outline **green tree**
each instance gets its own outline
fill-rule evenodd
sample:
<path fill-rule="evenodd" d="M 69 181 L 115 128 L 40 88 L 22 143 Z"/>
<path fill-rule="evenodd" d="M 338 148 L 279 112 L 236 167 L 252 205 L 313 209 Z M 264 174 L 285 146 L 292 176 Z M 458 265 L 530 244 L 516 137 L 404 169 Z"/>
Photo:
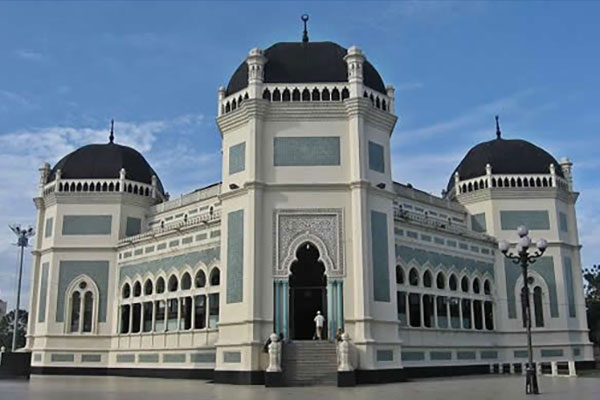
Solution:
<path fill-rule="evenodd" d="M 596 265 L 584 269 L 583 274 L 585 282 L 585 299 L 588 324 L 590 330 L 589 334 L 590 340 L 596 344 L 600 344 L 600 265 Z"/>
<path fill-rule="evenodd" d="M 14 320 L 15 313 L 13 309 L 0 320 L 0 347 L 4 346 L 8 352 L 12 349 L 12 343 Z M 19 318 L 17 326 L 17 349 L 25 346 L 25 337 L 27 328 L 28 316 L 28 312 L 24 310 L 19 310 Z"/>

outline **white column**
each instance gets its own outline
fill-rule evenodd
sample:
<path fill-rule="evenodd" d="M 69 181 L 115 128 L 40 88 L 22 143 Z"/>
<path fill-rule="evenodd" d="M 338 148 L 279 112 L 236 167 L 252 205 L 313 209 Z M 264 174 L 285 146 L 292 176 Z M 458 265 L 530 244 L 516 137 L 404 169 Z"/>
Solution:
<path fill-rule="evenodd" d="M 577 375 L 576 372 L 576 368 L 575 361 L 569 361 L 568 364 L 569 375 L 570 377 L 574 377 Z"/>
<path fill-rule="evenodd" d="M 557 362 L 555 361 L 551 361 L 551 375 L 553 376 L 557 376 L 558 374 L 558 369 Z"/>

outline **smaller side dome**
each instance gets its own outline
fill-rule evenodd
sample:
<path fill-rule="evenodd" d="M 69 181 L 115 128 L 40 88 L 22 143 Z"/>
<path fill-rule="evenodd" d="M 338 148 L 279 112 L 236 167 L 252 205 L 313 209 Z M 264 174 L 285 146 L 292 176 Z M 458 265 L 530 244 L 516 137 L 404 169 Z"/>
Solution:
<path fill-rule="evenodd" d="M 164 195 L 164 189 L 158 175 L 141 154 L 133 148 L 120 145 L 111 142 L 106 144 L 92 144 L 84 146 L 63 157 L 51 170 L 48 177 L 48 183 L 55 180 L 57 170 L 61 169 L 61 179 L 119 179 L 121 168 L 125 169 L 127 179 L 146 184 L 152 184 L 152 176 L 156 176 L 158 190 Z"/>
<path fill-rule="evenodd" d="M 486 164 L 490 164 L 493 174 L 548 174 L 550 170 L 550 165 L 554 164 L 557 175 L 564 178 L 560 165 L 553 156 L 541 148 L 527 141 L 518 139 L 504 139 L 499 136 L 497 139 L 481 143 L 473 147 L 469 151 L 453 172 L 446 187 L 449 194 L 455 183 L 454 173 L 458 172 L 460 181 L 482 176 L 486 174 Z"/>

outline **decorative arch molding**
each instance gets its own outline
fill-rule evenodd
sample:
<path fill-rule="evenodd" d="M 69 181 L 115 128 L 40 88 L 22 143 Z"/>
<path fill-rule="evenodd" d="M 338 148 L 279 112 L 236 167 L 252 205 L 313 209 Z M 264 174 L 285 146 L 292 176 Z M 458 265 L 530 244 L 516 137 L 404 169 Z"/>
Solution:
<path fill-rule="evenodd" d="M 316 235 L 308 232 L 304 232 L 296 236 L 289 245 L 286 256 L 283 262 L 284 270 L 287 270 L 287 275 L 291 274 L 290 267 L 294 261 L 297 261 L 296 253 L 299 247 L 307 243 L 310 243 L 316 247 L 319 252 L 319 257 L 318 261 L 323 263 L 325 267 L 325 273 L 328 277 L 335 273 L 334 268 L 334 264 L 330 256 L 329 256 L 327 247 L 323 241 Z"/>
<path fill-rule="evenodd" d="M 327 276 L 331 278 L 342 278 L 345 274 L 343 240 L 344 234 L 343 223 L 343 209 L 281 209 L 274 211 L 273 222 L 273 241 L 274 245 L 273 262 L 273 273 L 275 278 L 281 278 L 285 279 L 289 276 L 291 263 L 295 260 L 295 253 L 299 246 L 306 242 L 310 242 L 316 246 L 319 251 L 320 259 L 325 265 Z"/>
<path fill-rule="evenodd" d="M 538 286 L 542 289 L 542 304 L 544 320 L 548 323 L 552 317 L 550 303 L 550 289 L 545 279 L 540 274 L 532 270 L 528 270 L 528 276 L 533 279 L 533 284 L 529 285 L 530 302 L 532 313 L 532 329 L 536 329 L 535 322 L 533 292 L 535 287 Z M 522 274 L 516 281 L 513 289 L 515 297 L 516 305 L 517 320 L 522 321 L 523 319 L 523 307 L 520 294 L 521 289 L 524 285 L 524 280 Z"/>
<path fill-rule="evenodd" d="M 66 289 L 65 295 L 66 307 L 64 307 L 64 311 L 63 320 L 65 323 L 63 327 L 64 333 L 82 333 L 81 325 L 83 324 L 83 313 L 80 312 L 79 332 L 71 332 L 70 329 L 73 306 L 72 301 L 73 294 L 76 292 L 80 292 L 81 310 L 83 310 L 84 294 L 87 292 L 91 292 L 92 296 L 92 305 L 91 330 L 84 333 L 89 334 L 93 334 L 97 333 L 98 325 L 99 307 L 100 291 L 94 279 L 92 279 L 88 274 L 81 274 L 73 279 Z M 80 284 L 85 282 L 86 286 L 85 289 L 80 289 Z"/>

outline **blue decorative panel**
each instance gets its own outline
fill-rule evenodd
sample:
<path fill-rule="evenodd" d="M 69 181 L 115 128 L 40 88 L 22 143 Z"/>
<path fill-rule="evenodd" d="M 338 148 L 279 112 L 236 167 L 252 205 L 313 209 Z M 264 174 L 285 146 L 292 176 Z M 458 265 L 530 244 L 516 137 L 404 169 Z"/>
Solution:
<path fill-rule="evenodd" d="M 533 264 L 529 266 L 530 269 L 540 274 L 548 286 L 549 290 L 550 305 L 551 317 L 558 318 L 559 314 L 555 276 L 553 260 L 552 256 L 545 256 L 540 258 Z M 513 264 L 511 260 L 505 259 L 505 270 L 507 297 L 508 317 L 512 319 L 517 318 L 515 292 L 515 287 L 517 279 L 522 275 L 521 266 Z"/>
<path fill-rule="evenodd" d="M 340 137 L 278 137 L 274 139 L 274 166 L 335 166 L 340 165 Z"/>
<path fill-rule="evenodd" d="M 561 349 L 542 349 L 541 352 L 541 356 L 545 358 L 554 357 L 563 357 L 563 350 Z"/>
<path fill-rule="evenodd" d="M 476 232 L 486 232 L 486 217 L 485 213 L 479 213 L 481 214 L 476 214 L 471 216 L 471 220 L 472 230 Z"/>
<path fill-rule="evenodd" d="M 457 354 L 457 359 L 460 360 L 472 360 L 476 359 L 476 353 L 471 351 L 458 351 Z"/>
<path fill-rule="evenodd" d="M 49 218 L 47 218 L 45 222 L 44 233 L 44 237 L 47 238 L 52 236 L 53 226 L 53 218 L 51 217 Z"/>
<path fill-rule="evenodd" d="M 450 352 L 432 351 L 430 354 L 431 361 L 432 360 L 451 360 L 452 358 L 452 353 Z"/>
<path fill-rule="evenodd" d="M 169 247 L 174 247 L 179 246 L 180 242 L 179 240 L 173 240 L 169 242 Z"/>
<path fill-rule="evenodd" d="M 383 213 L 371 210 L 371 241 L 373 269 L 374 300 L 381 302 L 390 302 L 389 273 L 387 216 Z"/>
<path fill-rule="evenodd" d="M 444 245 L 445 242 L 443 238 L 435 237 L 434 238 L 434 242 L 437 244 Z"/>
<path fill-rule="evenodd" d="M 139 354 L 138 357 L 138 362 L 141 363 L 158 363 L 159 361 L 159 354 L 157 353 L 150 353 L 148 354 Z"/>
<path fill-rule="evenodd" d="M 33 356 L 33 361 L 36 362 L 41 362 L 42 360 L 42 354 L 40 353 L 34 353 Z"/>
<path fill-rule="evenodd" d="M 193 241 L 193 236 L 188 236 L 190 237 L 183 238 L 181 242 L 181 243 L 185 245 L 186 244 L 192 243 Z"/>
<path fill-rule="evenodd" d="M 229 175 L 231 175 L 245 170 L 245 142 L 244 142 L 231 146 L 229 149 Z"/>
<path fill-rule="evenodd" d="M 567 216 L 565 213 L 561 212 L 559 212 L 559 229 L 564 232 L 568 232 L 568 223 Z"/>
<path fill-rule="evenodd" d="M 407 231 L 407 236 L 414 239 L 418 239 L 418 234 L 415 232 L 411 231 Z"/>
<path fill-rule="evenodd" d="M 154 252 L 155 248 L 155 246 L 149 246 L 145 248 L 145 253 L 149 253 Z"/>
<path fill-rule="evenodd" d="M 389 362 L 393 361 L 393 350 L 377 350 L 376 354 L 376 358 L 378 362 Z"/>
<path fill-rule="evenodd" d="M 221 233 L 221 231 L 220 230 L 210 231 L 210 236 L 211 238 L 220 237 Z"/>
<path fill-rule="evenodd" d="M 228 213 L 227 220 L 228 227 L 227 248 L 227 288 L 226 297 L 227 303 L 235 303 L 243 301 L 243 272 L 244 242 L 244 210 L 240 210 Z"/>
<path fill-rule="evenodd" d="M 49 263 L 43 263 L 41 267 L 40 292 L 39 290 L 38 322 L 45 322 L 46 309 L 47 295 L 48 282 L 49 270 Z"/>
<path fill-rule="evenodd" d="M 425 354 L 424 352 L 404 351 L 401 353 L 401 357 L 402 361 L 420 361 L 425 360 Z"/>
<path fill-rule="evenodd" d="M 504 230 L 512 230 L 517 229 L 518 226 L 523 225 L 530 229 L 539 230 L 546 230 L 550 229 L 549 216 L 548 211 L 534 210 L 527 211 L 500 211 L 501 223 L 501 228 Z"/>
<path fill-rule="evenodd" d="M 446 243 L 449 247 L 453 247 L 456 248 L 457 246 L 457 242 L 453 240 L 447 240 Z"/>
<path fill-rule="evenodd" d="M 82 354 L 81 359 L 82 362 L 85 363 L 90 363 L 101 362 L 101 355 L 99 354 Z"/>
<path fill-rule="evenodd" d="M 570 257 L 564 257 L 564 265 L 565 283 L 568 303 L 569 317 L 574 318 L 576 317 L 576 307 L 574 290 L 573 281 L 572 262 Z"/>
<path fill-rule="evenodd" d="M 203 234 L 198 234 L 196 237 L 196 241 L 206 240 L 205 239 L 207 238 L 207 234 L 205 233 L 201 233 Z"/>
<path fill-rule="evenodd" d="M 384 147 L 381 145 L 370 141 L 368 142 L 369 162 L 369 168 L 377 172 L 383 173 L 385 172 L 384 151 Z"/>
<path fill-rule="evenodd" d="M 407 264 L 413 260 L 420 265 L 424 265 L 425 263 L 429 263 L 434 266 L 441 266 L 447 269 L 453 266 L 460 271 L 464 268 L 471 272 L 478 271 L 483 274 L 487 272 L 492 277 L 494 277 L 494 270 L 493 263 L 485 262 L 462 257 L 444 254 L 432 251 L 414 248 L 397 244 L 395 247 L 396 256 L 399 257 Z"/>
<path fill-rule="evenodd" d="M 74 354 L 70 353 L 52 353 L 50 359 L 51 357 L 51 362 L 74 362 Z"/>
<path fill-rule="evenodd" d="M 581 349 L 578 347 L 576 347 L 572 349 L 573 353 L 573 356 L 577 357 L 580 356 L 581 352 Z"/>
<path fill-rule="evenodd" d="M 112 215 L 65 215 L 63 218 L 62 235 L 107 235 L 111 233 Z"/>
<path fill-rule="evenodd" d="M 194 363 L 214 363 L 216 360 L 216 354 L 214 353 L 194 353 L 190 354 L 190 361 Z"/>
<path fill-rule="evenodd" d="M 131 363 L 135 362 L 135 355 L 133 354 L 117 354 L 116 357 L 116 362 L 119 363 Z"/>
<path fill-rule="evenodd" d="M 459 244 L 459 248 L 464 250 L 468 250 L 468 245 L 466 243 L 460 242 Z"/>
<path fill-rule="evenodd" d="M 126 234 L 125 232 L 126 237 L 132 236 L 140 234 L 141 230 L 141 218 L 127 217 L 126 226 Z"/>
<path fill-rule="evenodd" d="M 481 359 L 497 359 L 498 357 L 498 352 L 496 351 L 481 351 Z"/>
<path fill-rule="evenodd" d="M 528 351 L 526 350 L 515 350 L 514 353 L 514 357 L 517 358 L 528 358 Z"/>
<path fill-rule="evenodd" d="M 421 234 L 421 240 L 425 241 L 430 242 L 432 241 L 432 237 L 428 235 Z"/>
<path fill-rule="evenodd" d="M 240 363 L 241 361 L 241 352 L 237 351 L 225 351 L 223 354 L 223 361 L 226 363 Z"/>
<path fill-rule="evenodd" d="M 149 272 L 155 275 L 160 271 L 167 272 L 170 268 L 174 268 L 180 271 L 187 265 L 193 267 L 200 262 L 207 265 L 214 260 L 218 260 L 220 255 L 220 247 L 215 247 L 197 251 L 163 258 L 155 260 L 121 266 L 119 272 L 119 281 L 121 285 L 126 277 L 132 277 L 137 274 L 143 275 L 144 273 Z"/>
<path fill-rule="evenodd" d="M 184 353 L 177 353 L 175 354 L 163 354 L 163 363 L 184 363 L 186 360 L 186 354 Z"/>
<path fill-rule="evenodd" d="M 161 243 L 157 245 L 157 251 L 163 250 L 166 249 L 167 245 L 166 243 Z"/>
<path fill-rule="evenodd" d="M 106 322 L 107 298 L 108 285 L 109 265 L 109 261 L 61 261 L 59 265 L 59 278 L 57 296 L 56 322 L 64 322 L 65 297 L 66 291 L 71 282 L 79 276 L 84 274 L 88 276 L 94 281 L 98 288 L 100 297 L 99 302 L 99 315 L 98 317 L 100 322 Z"/>

